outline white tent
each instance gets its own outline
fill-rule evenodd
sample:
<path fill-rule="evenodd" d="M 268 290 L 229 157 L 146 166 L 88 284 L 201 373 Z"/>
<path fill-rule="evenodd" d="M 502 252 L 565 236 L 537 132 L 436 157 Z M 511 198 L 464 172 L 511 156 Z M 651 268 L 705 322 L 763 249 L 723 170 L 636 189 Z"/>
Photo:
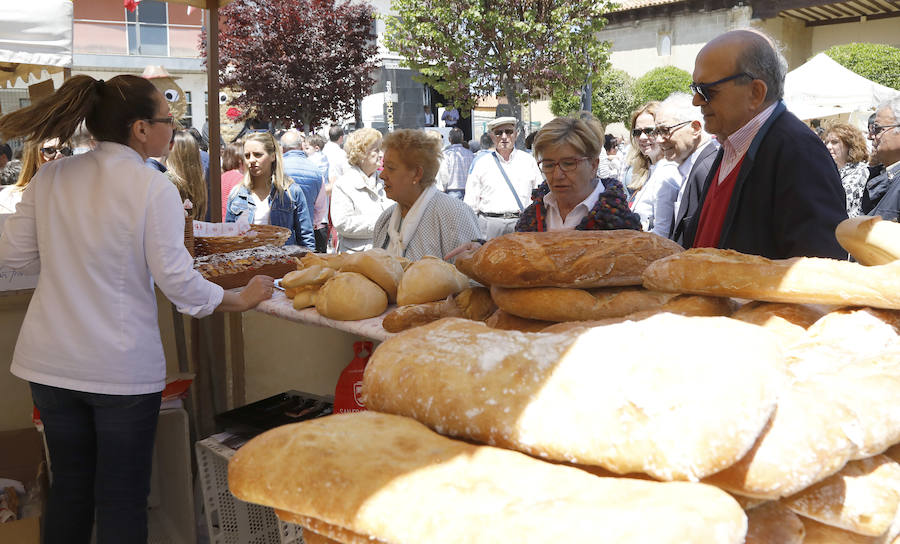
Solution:
<path fill-rule="evenodd" d="M 860 112 L 872 112 L 879 102 L 900 94 L 900 91 L 873 82 L 847 69 L 823 53 L 820 53 L 804 64 L 787 74 L 785 84 L 784 99 L 789 110 L 803 120 L 827 117 L 843 113 Z"/>
<path fill-rule="evenodd" d="M 43 71 L 58 72 L 72 65 L 73 4 L 71 0 L 28 0 L 24 2 L 0 1 L 0 87 L 14 85 L 20 77 L 27 84 L 31 74 L 40 79 Z"/>

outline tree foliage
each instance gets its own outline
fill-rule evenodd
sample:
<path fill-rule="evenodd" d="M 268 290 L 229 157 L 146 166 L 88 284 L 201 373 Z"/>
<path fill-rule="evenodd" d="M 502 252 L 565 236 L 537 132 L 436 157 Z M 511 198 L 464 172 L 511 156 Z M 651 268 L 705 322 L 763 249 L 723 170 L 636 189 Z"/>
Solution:
<path fill-rule="evenodd" d="M 616 122 L 624 122 L 635 107 L 635 102 L 633 86 L 635 81 L 625 72 L 619 69 L 609 68 L 598 74 L 592 84 L 592 95 L 591 108 L 592 112 L 604 125 Z M 581 95 L 565 91 L 556 91 L 551 97 L 551 111 L 558 116 L 564 116 L 581 109 Z"/>
<path fill-rule="evenodd" d="M 853 43 L 833 46 L 824 53 L 846 68 L 876 83 L 900 90 L 900 48 L 882 44 L 864 43 Z"/>
<path fill-rule="evenodd" d="M 604 0 L 392 0 L 392 9 L 398 15 L 386 17 L 385 45 L 403 56 L 405 65 L 419 72 L 419 80 L 428 84 L 459 106 L 472 108 L 478 96 L 505 95 L 514 112 L 519 112 L 518 104 L 558 88 L 578 88 L 595 66 L 604 66 L 609 45 L 595 38 L 606 22 L 603 16 L 611 3 Z"/>
<path fill-rule="evenodd" d="M 221 23 L 219 35 L 220 85 L 244 91 L 235 100 L 236 105 L 255 109 L 260 116 L 313 127 L 328 119 L 338 119 L 352 113 L 357 100 L 368 94 L 373 83 L 371 73 L 374 68 L 377 49 L 372 31 L 374 10 L 368 3 L 330 0 L 238 0 L 219 10 Z M 206 56 L 206 33 L 201 36 L 201 49 Z"/>
<path fill-rule="evenodd" d="M 674 92 L 690 93 L 689 87 L 692 82 L 692 76 L 685 70 L 672 66 L 656 67 L 634 81 L 635 108 L 647 102 L 654 100 L 663 100 Z"/>

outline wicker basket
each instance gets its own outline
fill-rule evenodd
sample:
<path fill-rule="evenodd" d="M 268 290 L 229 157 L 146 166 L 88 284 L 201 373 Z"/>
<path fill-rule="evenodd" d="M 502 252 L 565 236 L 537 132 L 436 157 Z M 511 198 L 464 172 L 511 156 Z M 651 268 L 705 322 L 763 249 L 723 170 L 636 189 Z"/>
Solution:
<path fill-rule="evenodd" d="M 251 231 L 257 234 L 253 236 L 246 235 L 236 236 L 194 237 L 195 256 L 202 256 L 233 251 L 266 245 L 283 246 L 290 236 L 291 232 L 288 228 L 269 225 L 251 225 Z"/>
<path fill-rule="evenodd" d="M 193 219 L 190 217 L 185 217 L 185 222 L 184 239 L 185 245 L 191 256 L 195 256 L 195 244 L 193 232 Z"/>

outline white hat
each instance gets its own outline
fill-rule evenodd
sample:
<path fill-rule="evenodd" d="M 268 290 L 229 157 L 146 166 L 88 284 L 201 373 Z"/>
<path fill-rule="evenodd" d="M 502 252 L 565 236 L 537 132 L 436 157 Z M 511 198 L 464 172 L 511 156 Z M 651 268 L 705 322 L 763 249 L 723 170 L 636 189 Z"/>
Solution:
<path fill-rule="evenodd" d="M 488 131 L 491 131 L 497 127 L 502 125 L 511 124 L 514 126 L 517 124 L 517 120 L 515 117 L 508 116 L 504 117 L 499 117 L 492 120 L 487 123 L 487 127 Z"/>

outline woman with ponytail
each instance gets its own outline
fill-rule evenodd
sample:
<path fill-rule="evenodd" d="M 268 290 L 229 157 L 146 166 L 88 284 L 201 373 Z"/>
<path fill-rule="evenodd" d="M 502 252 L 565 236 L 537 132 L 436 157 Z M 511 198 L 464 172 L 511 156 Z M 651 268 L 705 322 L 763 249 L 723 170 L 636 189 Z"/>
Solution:
<path fill-rule="evenodd" d="M 163 155 L 171 139 L 173 126 L 167 101 L 148 79 L 123 74 L 106 82 L 81 75 L 68 79 L 53 96 L 0 118 L 0 136 L 43 142 L 54 137 L 67 142 L 82 120 L 98 143 L 96 150 L 42 165 L 23 192 L 15 213 L 6 220 L 0 240 L 0 264 L 16 269 L 40 269 L 39 280 L 18 337 L 10 372 L 29 382 L 34 402 L 41 414 L 54 475 L 44 518 L 44 543 L 89 543 L 96 514 L 97 543 L 147 541 L 147 500 L 157 419 L 165 376 L 165 360 L 159 334 L 154 283 L 182 312 L 198 317 L 219 311 L 245 311 L 271 296 L 273 279 L 258 275 L 241 294 L 226 292 L 197 273 L 183 242 L 184 212 L 177 188 L 163 174 L 143 164 L 148 157 Z"/>

